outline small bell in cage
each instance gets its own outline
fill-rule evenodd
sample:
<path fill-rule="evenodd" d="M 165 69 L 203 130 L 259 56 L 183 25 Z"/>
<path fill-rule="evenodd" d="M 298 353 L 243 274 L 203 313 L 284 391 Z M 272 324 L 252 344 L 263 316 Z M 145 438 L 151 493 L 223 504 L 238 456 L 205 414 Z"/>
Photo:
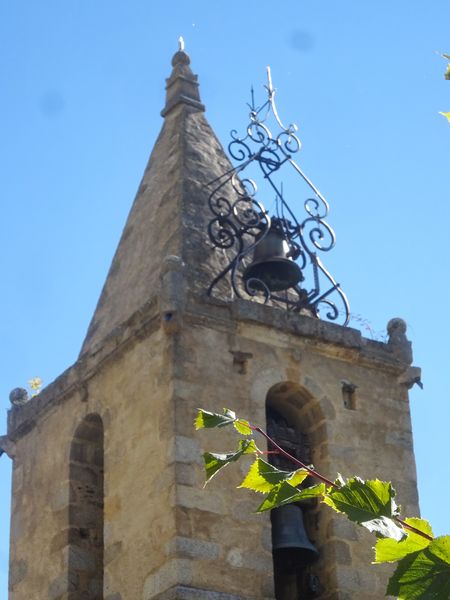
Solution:
<path fill-rule="evenodd" d="M 264 291 L 264 286 L 271 292 L 279 292 L 293 287 L 303 280 L 303 276 L 300 268 L 297 264 L 290 256 L 290 248 L 278 219 L 273 219 L 269 230 L 267 233 L 255 247 L 252 261 L 243 273 L 243 278 L 245 283 L 250 282 L 250 287 L 257 290 Z"/>

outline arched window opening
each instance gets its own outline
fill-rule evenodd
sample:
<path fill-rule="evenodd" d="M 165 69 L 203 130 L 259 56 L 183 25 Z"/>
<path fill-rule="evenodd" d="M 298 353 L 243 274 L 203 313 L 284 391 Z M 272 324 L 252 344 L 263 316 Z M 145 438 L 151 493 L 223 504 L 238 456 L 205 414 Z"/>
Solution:
<path fill-rule="evenodd" d="M 101 600 L 103 596 L 103 562 L 104 546 L 103 535 L 104 513 L 104 457 L 103 426 L 101 418 L 96 414 L 89 414 L 76 430 L 71 446 L 70 457 L 70 468 L 69 541 L 68 565 L 69 575 L 69 591 L 68 600 Z"/>
<path fill-rule="evenodd" d="M 272 535 L 272 549 L 274 569 L 275 595 L 277 600 L 297 600 L 301 598 L 315 598 L 321 593 L 320 584 L 311 567 L 318 558 L 318 551 L 308 533 L 308 512 L 312 507 L 312 502 L 301 502 L 280 507 L 271 511 Z M 302 406 L 301 398 L 297 398 L 296 411 L 290 409 L 282 392 L 287 390 L 282 385 L 268 392 L 266 406 L 267 433 L 281 448 L 305 464 L 311 464 L 311 449 L 308 437 L 298 425 L 299 419 L 294 413 L 300 414 Z M 281 454 L 269 454 L 269 462 L 283 471 L 292 471 L 297 468 L 293 462 Z M 312 485 L 312 481 L 306 480 L 304 485 Z M 291 405 L 293 405 L 292 394 L 290 389 Z M 277 398 L 277 391 L 282 394 Z"/>

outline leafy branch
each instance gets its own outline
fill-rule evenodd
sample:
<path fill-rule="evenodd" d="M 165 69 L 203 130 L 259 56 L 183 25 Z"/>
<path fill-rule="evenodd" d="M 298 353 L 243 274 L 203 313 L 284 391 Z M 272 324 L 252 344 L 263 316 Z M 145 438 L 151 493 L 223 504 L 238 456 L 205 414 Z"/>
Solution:
<path fill-rule="evenodd" d="M 264 501 L 256 508 L 259 513 L 292 503 L 312 498 L 318 498 L 325 504 L 376 535 L 375 554 L 375 563 L 398 563 L 396 568 L 388 583 L 386 594 L 397 596 L 398 600 L 450 600 L 450 536 L 434 537 L 430 524 L 426 520 L 418 518 L 401 518 L 399 508 L 395 501 L 396 493 L 391 483 L 378 480 L 364 480 L 356 476 L 346 479 L 339 475 L 334 482 L 321 474 L 311 465 L 306 465 L 279 446 L 263 429 L 237 417 L 233 411 L 226 409 L 220 414 L 199 409 L 195 422 L 195 429 L 216 428 L 232 426 L 240 437 L 236 450 L 225 453 L 205 452 L 203 456 L 206 470 L 206 484 L 223 468 L 245 455 L 254 454 L 255 459 L 240 486 L 265 495 Z M 269 453 L 280 453 L 296 467 L 293 471 L 282 471 L 261 458 L 265 453 L 257 447 L 254 438 L 255 434 L 262 436 L 269 443 Z M 300 487 L 308 476 L 320 482 L 306 487 Z"/>

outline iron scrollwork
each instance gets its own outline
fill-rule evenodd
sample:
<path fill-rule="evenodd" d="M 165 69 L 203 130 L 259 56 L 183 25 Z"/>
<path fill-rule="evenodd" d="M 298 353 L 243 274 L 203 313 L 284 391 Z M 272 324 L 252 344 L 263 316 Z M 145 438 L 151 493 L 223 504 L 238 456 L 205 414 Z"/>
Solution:
<path fill-rule="evenodd" d="M 251 92 L 250 120 L 244 137 L 240 137 L 236 131 L 232 129 L 228 152 L 237 165 L 209 184 L 210 191 L 208 202 L 212 217 L 208 226 L 208 235 L 214 249 L 225 254 L 227 263 L 212 281 L 208 289 L 208 295 L 212 295 L 219 282 L 228 279 L 235 296 L 242 298 L 253 298 L 292 310 L 333 321 L 340 320 L 346 326 L 349 320 L 349 305 L 344 292 L 320 260 L 318 253 L 331 251 L 335 244 L 335 233 L 325 220 L 329 211 L 329 205 L 321 193 L 292 158 L 301 148 L 296 125 L 283 126 L 275 102 L 275 92 L 268 67 L 267 100 L 259 108 L 255 104 L 253 88 Z M 275 232 L 283 240 L 286 260 L 295 262 L 300 271 L 298 282 L 286 289 L 280 290 L 257 277 L 247 276 L 253 256 L 270 232 Z M 304 202 L 306 217 L 299 221 L 284 198 L 283 184 L 278 181 L 277 175 L 282 166 L 288 163 L 299 176 L 313 195 Z M 255 167 L 275 197 L 272 217 L 261 202 L 256 199 L 257 191 L 256 179 L 246 174 Z M 271 118 L 279 128 L 279 132 L 275 137 L 267 124 Z"/>

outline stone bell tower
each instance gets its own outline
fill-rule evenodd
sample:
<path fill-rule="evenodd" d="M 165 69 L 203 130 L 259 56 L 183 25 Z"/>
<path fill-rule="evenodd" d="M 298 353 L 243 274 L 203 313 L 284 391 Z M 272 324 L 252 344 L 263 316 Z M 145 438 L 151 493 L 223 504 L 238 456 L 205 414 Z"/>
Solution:
<path fill-rule="evenodd" d="M 272 547 L 270 515 L 254 515 L 255 498 L 234 487 L 243 477 L 231 469 L 203 490 L 202 449 L 212 442 L 192 429 L 197 406 L 219 412 L 225 405 L 259 425 L 269 424 L 283 442 L 314 462 L 317 470 L 333 478 L 337 472 L 393 480 L 406 514 L 417 515 L 417 493 L 407 390 L 416 376 L 404 322 L 397 318 L 390 322 L 388 343 L 365 339 L 358 330 L 321 319 L 320 305 L 325 300 L 333 317 L 331 293 L 342 293 L 332 277 L 325 291 L 305 291 L 304 274 L 309 260 L 317 282 L 324 273 L 316 256 L 301 245 L 298 226 L 286 231 L 288 220 L 282 210 L 272 220 L 231 164 L 205 118 L 196 76 L 191 72 L 189 56 L 181 49 L 173 56 L 162 129 L 146 169 L 77 362 L 29 402 L 16 391 L 8 418 L 8 434 L 0 439 L 0 448 L 14 460 L 9 600 L 260 600 L 317 597 L 326 600 L 380 600 L 389 571 L 371 565 L 373 539 L 328 509 L 312 505 L 299 507 L 315 559 L 296 572 L 283 570 Z M 254 260 L 252 251 L 270 235 L 285 254 Z M 246 157 L 272 173 L 279 167 L 263 150 Z M 231 450 L 232 438 L 221 432 L 210 449 Z M 291 156 L 294 132 L 286 128 L 278 143 Z M 263 130 L 254 116 L 251 132 L 257 143 Z M 278 279 L 293 278 L 287 291 Z M 270 274 L 259 266 L 270 261 Z M 315 229 L 322 217 L 315 213 Z"/>

